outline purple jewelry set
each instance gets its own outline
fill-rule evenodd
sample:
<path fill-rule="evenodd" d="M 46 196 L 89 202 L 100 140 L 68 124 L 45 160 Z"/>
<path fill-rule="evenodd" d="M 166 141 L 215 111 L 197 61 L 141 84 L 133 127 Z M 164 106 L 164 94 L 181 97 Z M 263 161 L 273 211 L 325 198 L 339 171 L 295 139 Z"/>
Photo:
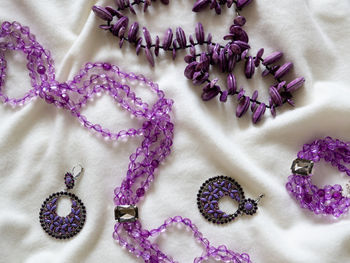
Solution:
<path fill-rule="evenodd" d="M 182 224 L 192 231 L 194 238 L 202 244 L 204 250 L 201 255 L 194 258 L 194 262 L 202 262 L 211 258 L 227 262 L 248 263 L 252 262 L 248 254 L 235 252 L 222 245 L 215 247 L 202 234 L 190 219 L 179 216 L 170 217 L 160 226 L 151 230 L 144 229 L 139 218 L 138 203 L 143 199 L 155 178 L 157 168 L 172 151 L 174 125 L 171 118 L 173 101 L 166 98 L 163 91 L 159 89 L 158 85 L 142 75 L 122 72 L 117 66 L 109 63 L 87 63 L 72 80 L 61 83 L 55 79 L 54 62 L 49 51 L 40 45 L 28 27 L 21 25 L 17 22 L 3 22 L 0 29 L 0 101 L 13 107 L 20 106 L 38 97 L 55 106 L 69 111 L 85 128 L 110 140 L 117 140 L 128 137 L 141 136 L 143 141 L 130 156 L 127 173 L 120 186 L 114 189 L 115 216 L 116 222 L 112 236 L 120 245 L 138 257 L 149 263 L 162 262 L 174 262 L 173 258 L 162 251 L 153 239 L 173 224 Z M 263 59 L 263 49 L 259 50 L 255 57 L 248 55 L 248 35 L 242 28 L 245 23 L 245 17 L 237 16 L 224 40 L 230 41 L 224 46 L 212 42 L 210 33 L 205 37 L 203 26 L 199 23 L 195 30 L 196 41 L 189 35 L 189 45 L 183 29 L 177 28 L 174 40 L 172 30 L 168 28 L 161 46 L 159 36 L 153 44 L 149 31 L 144 27 L 143 32 L 144 37 L 138 35 L 139 24 L 135 21 L 127 30 L 129 18 L 120 12 L 127 9 L 135 14 L 134 6 L 142 5 L 145 12 L 152 3 L 151 0 L 136 0 L 132 3 L 127 0 L 117 0 L 117 9 L 109 7 L 93 7 L 93 11 L 108 23 L 100 27 L 107 30 L 120 38 L 120 47 L 126 41 L 135 44 L 137 55 L 143 49 L 150 64 L 154 66 L 154 55 L 158 57 L 160 49 L 172 52 L 174 59 L 179 49 L 189 49 L 191 53 L 184 57 L 188 65 L 185 70 L 185 76 L 193 81 L 195 85 L 204 85 L 202 99 L 209 100 L 220 94 L 220 101 L 226 102 L 228 95 L 237 95 L 238 105 L 236 112 L 237 117 L 241 117 L 250 107 L 253 113 L 253 123 L 259 122 L 267 107 L 275 116 L 275 108 L 287 102 L 293 105 L 291 93 L 303 85 L 304 78 L 298 78 L 288 83 L 281 79 L 292 67 L 292 63 L 288 62 L 282 65 L 275 64 L 282 56 L 282 52 L 275 52 Z M 343 195 L 341 185 L 327 186 L 321 189 L 311 183 L 312 166 L 322 158 L 350 176 L 350 171 L 343 163 L 350 163 L 350 144 L 328 137 L 303 146 L 292 166 L 292 175 L 288 177 L 286 188 L 302 207 L 310 210 L 317 214 L 326 214 L 338 217 L 347 212 L 350 205 L 350 198 Z M 204 218 L 215 224 L 225 224 L 242 215 L 254 215 L 257 211 L 259 202 L 263 195 L 256 199 L 245 198 L 242 187 L 233 178 L 222 175 L 208 179 L 200 188 L 197 197 L 197 205 Z M 60 239 L 71 238 L 82 229 L 86 219 L 86 208 L 80 199 L 71 192 L 78 177 L 84 171 L 80 165 L 80 172 L 71 171 L 65 174 L 64 181 L 67 189 L 50 195 L 43 203 L 39 213 L 41 227 L 51 236 Z M 131 128 L 117 132 L 110 131 L 98 124 L 91 123 L 79 110 L 93 97 L 102 92 L 109 94 L 121 107 L 129 112 L 140 121 L 139 129 Z M 26 57 L 32 87 L 22 98 L 10 98 L 3 92 L 6 76 L 7 63 L 5 56 L 6 50 L 23 52 Z M 270 101 L 266 104 L 257 100 L 258 92 L 254 91 L 251 97 L 247 96 L 243 88 L 238 90 L 235 76 L 232 72 L 236 64 L 245 61 L 245 76 L 250 79 L 261 62 L 265 67 L 264 75 L 272 74 L 276 81 L 269 89 Z M 193 7 L 193 12 L 199 12 L 208 6 L 220 15 L 222 5 L 234 6 L 237 12 L 250 3 L 252 0 L 197 0 Z M 137 82 L 145 85 L 157 96 L 157 101 L 151 106 L 137 96 L 128 83 Z M 217 85 L 217 79 L 209 80 L 209 66 L 218 65 L 222 71 L 227 73 L 227 89 L 223 90 Z M 220 210 L 219 202 L 222 197 L 229 197 L 239 204 L 236 213 L 228 214 Z M 65 217 L 59 216 L 56 211 L 59 198 L 65 196 L 71 199 L 71 213 Z M 195 45 L 207 45 L 207 52 L 196 54 Z M 169 0 L 161 0 L 161 4 L 168 4 Z M 114 16 L 119 19 L 113 23 Z"/>

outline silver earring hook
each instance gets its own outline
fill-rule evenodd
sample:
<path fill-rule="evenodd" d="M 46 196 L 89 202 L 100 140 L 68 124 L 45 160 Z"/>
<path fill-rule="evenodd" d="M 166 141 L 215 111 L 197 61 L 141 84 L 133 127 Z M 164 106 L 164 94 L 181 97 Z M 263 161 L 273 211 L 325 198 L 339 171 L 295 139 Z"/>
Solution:
<path fill-rule="evenodd" d="M 262 194 L 255 200 L 257 204 L 259 203 L 261 199 L 266 195 L 264 194 Z"/>
<path fill-rule="evenodd" d="M 82 165 L 81 164 L 77 164 L 79 165 L 74 166 L 72 170 L 72 174 L 74 179 L 76 179 L 82 175 L 84 171 L 84 169 Z M 78 171 L 76 170 L 79 169 Z"/>

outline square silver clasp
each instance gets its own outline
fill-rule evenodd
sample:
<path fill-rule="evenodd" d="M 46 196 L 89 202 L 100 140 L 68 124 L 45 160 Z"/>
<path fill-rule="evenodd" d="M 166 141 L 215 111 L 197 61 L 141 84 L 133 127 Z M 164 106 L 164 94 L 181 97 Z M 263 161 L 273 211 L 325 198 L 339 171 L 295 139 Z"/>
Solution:
<path fill-rule="evenodd" d="M 128 222 L 135 222 L 138 218 L 138 207 L 134 205 L 120 205 L 114 208 L 116 209 L 114 211 L 115 215 L 115 221 L 116 219 L 119 223 Z"/>
<path fill-rule="evenodd" d="M 307 176 L 307 175 L 311 174 L 314 163 L 315 162 L 305 159 L 298 158 L 293 161 L 291 168 L 293 174 L 297 174 Z"/>

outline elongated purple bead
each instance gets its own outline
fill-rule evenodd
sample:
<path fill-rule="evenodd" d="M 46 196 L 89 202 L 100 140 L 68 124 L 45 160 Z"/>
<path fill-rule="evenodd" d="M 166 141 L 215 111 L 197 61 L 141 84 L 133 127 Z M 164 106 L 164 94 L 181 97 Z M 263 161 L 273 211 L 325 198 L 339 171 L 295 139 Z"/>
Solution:
<path fill-rule="evenodd" d="M 288 62 L 283 65 L 276 71 L 274 75 L 275 79 L 278 79 L 282 77 L 290 71 L 293 67 L 293 63 L 292 62 Z"/>
<path fill-rule="evenodd" d="M 142 37 L 139 37 L 137 41 L 135 42 L 137 43 L 136 46 L 136 53 L 138 56 L 141 50 L 142 40 L 143 40 Z"/>
<path fill-rule="evenodd" d="M 293 81 L 288 84 L 287 83 L 286 91 L 289 92 L 293 92 L 300 88 L 303 84 L 305 81 L 304 77 L 300 77 L 293 80 Z"/>
<path fill-rule="evenodd" d="M 255 90 L 252 95 L 251 99 L 252 99 L 251 107 L 251 111 L 254 112 L 256 108 L 257 103 L 256 102 L 256 101 L 258 97 L 258 90 Z"/>
<path fill-rule="evenodd" d="M 245 66 L 245 74 L 248 79 L 252 78 L 253 75 L 255 71 L 255 68 L 253 59 L 250 55 L 246 61 Z"/>
<path fill-rule="evenodd" d="M 261 119 L 265 112 L 266 108 L 266 107 L 265 103 L 261 103 L 257 108 L 253 114 L 252 120 L 254 124 L 261 120 Z"/>
<path fill-rule="evenodd" d="M 170 48 L 173 38 L 173 33 L 171 28 L 170 28 L 166 31 L 165 36 L 163 42 L 163 46 L 164 50 L 168 50 Z"/>
<path fill-rule="evenodd" d="M 246 97 L 243 97 L 240 101 L 237 107 L 236 112 L 236 116 L 239 118 L 243 116 L 247 111 L 249 108 L 250 103 L 250 99 L 247 95 Z"/>
<path fill-rule="evenodd" d="M 236 5 L 238 9 L 242 9 L 243 8 L 252 2 L 252 0 L 237 0 L 237 1 Z"/>
<path fill-rule="evenodd" d="M 230 47 L 231 51 L 235 54 L 241 54 L 242 51 L 241 50 L 240 46 L 236 44 L 231 44 Z"/>
<path fill-rule="evenodd" d="M 217 96 L 220 92 L 220 87 L 216 85 L 212 88 L 204 88 L 201 97 L 203 101 L 207 101 L 212 99 Z"/>
<path fill-rule="evenodd" d="M 159 47 L 160 41 L 159 36 L 156 36 L 155 50 L 154 51 L 155 55 L 158 56 L 159 52 L 160 45 Z"/>
<path fill-rule="evenodd" d="M 256 58 L 255 56 L 254 63 L 255 67 L 258 67 L 260 64 L 260 60 L 264 52 L 264 48 L 261 48 L 257 53 Z"/>
<path fill-rule="evenodd" d="M 269 93 L 272 100 L 275 104 L 279 106 L 283 104 L 283 101 L 281 96 L 277 89 L 273 86 L 272 85 L 269 89 Z"/>
<path fill-rule="evenodd" d="M 222 102 L 226 102 L 228 97 L 228 91 L 226 90 L 222 92 L 220 96 L 220 101 Z"/>
<path fill-rule="evenodd" d="M 127 28 L 129 20 L 128 17 L 124 16 L 122 17 L 117 21 L 113 27 L 113 29 L 112 30 L 115 35 L 118 35 L 119 31 L 122 28 L 120 27 L 124 27 Z"/>
<path fill-rule="evenodd" d="M 92 9 L 95 14 L 96 15 L 100 18 L 107 21 L 111 21 L 113 20 L 113 16 L 112 15 L 106 8 L 98 6 L 93 6 Z"/>
<path fill-rule="evenodd" d="M 237 84 L 236 79 L 233 73 L 229 73 L 227 77 L 227 86 L 228 94 L 232 95 L 236 93 L 237 88 Z"/>
<path fill-rule="evenodd" d="M 114 8 L 110 6 L 106 6 L 105 9 L 113 16 L 117 16 L 115 17 L 120 18 L 124 15 L 123 14 L 119 12 L 119 11 Z"/>
<path fill-rule="evenodd" d="M 152 51 L 147 47 L 145 48 L 145 52 L 148 62 L 152 65 L 150 66 L 154 67 L 154 59 Z"/>
<path fill-rule="evenodd" d="M 239 40 L 235 41 L 233 43 L 238 45 L 241 49 L 241 50 L 245 50 L 250 48 L 250 45 L 247 43 L 243 41 Z"/>
<path fill-rule="evenodd" d="M 147 28 L 145 27 L 143 27 L 143 32 L 146 43 L 146 45 L 149 49 L 150 48 L 152 44 L 152 40 L 149 32 Z"/>
<path fill-rule="evenodd" d="M 199 62 L 193 61 L 195 62 L 192 62 L 188 65 L 187 66 L 185 69 L 184 73 L 185 77 L 191 80 L 192 79 L 195 72 L 195 69 L 198 63 Z"/>
<path fill-rule="evenodd" d="M 209 4 L 210 0 L 197 0 L 194 5 L 192 9 L 193 12 L 198 12 L 205 8 L 208 4 Z"/>
<path fill-rule="evenodd" d="M 200 23 L 198 23 L 195 29 L 196 38 L 199 44 L 203 44 L 204 43 L 205 35 L 203 25 Z"/>
<path fill-rule="evenodd" d="M 139 26 L 138 22 L 135 22 L 130 26 L 128 34 L 128 38 L 130 42 L 134 42 L 136 41 L 139 28 Z"/>
<path fill-rule="evenodd" d="M 186 42 L 187 44 L 186 36 L 184 30 L 180 27 L 179 26 L 176 30 L 176 38 L 178 43 L 180 47 L 184 49 L 185 47 L 186 49 Z"/>
<path fill-rule="evenodd" d="M 275 52 L 266 57 L 263 62 L 263 65 L 269 65 L 277 61 L 283 57 L 283 53 L 278 51 L 276 52 Z"/>

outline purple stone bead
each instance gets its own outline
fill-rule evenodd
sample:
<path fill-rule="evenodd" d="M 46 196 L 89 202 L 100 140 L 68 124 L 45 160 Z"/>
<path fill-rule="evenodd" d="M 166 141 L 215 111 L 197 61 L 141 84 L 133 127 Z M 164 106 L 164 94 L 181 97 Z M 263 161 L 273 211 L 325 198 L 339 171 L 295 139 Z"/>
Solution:
<path fill-rule="evenodd" d="M 210 0 L 197 0 L 194 5 L 192 9 L 193 12 L 198 12 L 205 8 L 210 2 Z"/>
<path fill-rule="evenodd" d="M 93 5 L 92 10 L 95 14 L 96 15 L 100 18 L 107 21 L 112 21 L 113 19 L 113 17 L 111 13 L 105 8 L 98 6 L 94 6 Z"/>
<path fill-rule="evenodd" d="M 150 48 L 152 44 L 152 40 L 149 32 L 147 28 L 145 27 L 143 27 L 143 31 L 145 42 L 146 40 L 146 45 L 148 49 Z M 154 62 L 153 63 L 154 65 Z"/>
<path fill-rule="evenodd" d="M 272 85 L 269 89 L 269 93 L 271 97 L 271 98 L 275 104 L 279 106 L 283 104 L 283 101 L 281 96 L 277 89 L 273 86 Z"/>
<path fill-rule="evenodd" d="M 293 67 L 293 63 L 289 62 L 286 63 L 279 68 L 275 73 L 274 77 L 276 78 L 274 79 L 278 79 L 282 77 L 290 71 Z"/>
<path fill-rule="evenodd" d="M 166 32 L 163 42 L 163 46 L 164 50 L 168 50 L 170 48 L 173 38 L 173 33 L 171 28 L 169 28 Z"/>
<path fill-rule="evenodd" d="M 244 26 L 246 22 L 246 18 L 243 16 L 237 16 L 233 21 L 235 25 L 242 26 Z"/>
<path fill-rule="evenodd" d="M 304 83 L 305 81 L 304 77 L 300 77 L 298 78 L 297 78 L 288 84 L 287 83 L 286 90 L 288 92 L 293 92 L 300 88 Z"/>
<path fill-rule="evenodd" d="M 237 107 L 236 112 L 236 116 L 239 118 L 243 116 L 244 114 L 248 110 L 250 103 L 250 99 L 247 95 L 246 97 L 243 97 L 240 101 Z"/>
<path fill-rule="evenodd" d="M 250 55 L 246 61 L 245 66 L 245 74 L 248 79 L 252 78 L 253 75 L 255 71 L 254 61 L 252 57 Z"/>
<path fill-rule="evenodd" d="M 271 54 L 264 59 L 263 64 L 264 66 L 269 65 L 279 60 L 283 57 L 283 53 L 281 52 L 275 52 Z"/>
<path fill-rule="evenodd" d="M 237 1 L 236 5 L 238 9 L 242 9 L 243 8 L 252 2 L 252 0 L 237 0 Z"/>
<path fill-rule="evenodd" d="M 40 64 L 37 68 L 37 72 L 41 75 L 45 74 L 46 70 L 45 66 L 41 65 Z"/>
<path fill-rule="evenodd" d="M 136 42 L 137 38 L 137 36 L 139 29 L 139 24 L 136 22 L 134 22 L 130 27 L 128 34 L 128 37 L 129 41 L 134 42 Z"/>
<path fill-rule="evenodd" d="M 252 119 L 254 124 L 255 124 L 260 121 L 265 112 L 266 108 L 266 107 L 265 103 L 261 103 L 256 109 L 254 113 L 253 112 L 253 117 Z"/>

